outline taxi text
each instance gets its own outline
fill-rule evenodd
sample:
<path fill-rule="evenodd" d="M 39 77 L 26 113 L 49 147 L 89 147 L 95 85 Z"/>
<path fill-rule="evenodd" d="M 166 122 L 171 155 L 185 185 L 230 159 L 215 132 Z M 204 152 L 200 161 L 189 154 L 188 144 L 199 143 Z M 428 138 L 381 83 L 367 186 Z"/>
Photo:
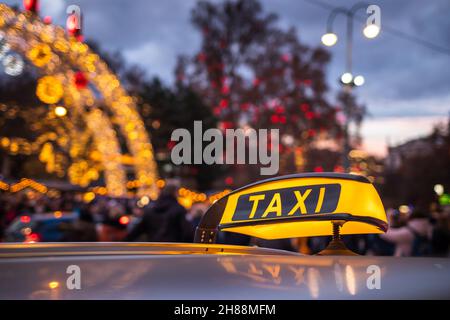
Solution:
<path fill-rule="evenodd" d="M 330 213 L 335 210 L 339 199 L 340 191 L 340 184 L 327 184 L 325 185 L 315 185 L 271 190 L 250 194 L 246 194 L 239 197 L 234 215 L 232 220 L 247 220 L 286 217 L 291 217 L 300 215 L 322 213 Z"/>

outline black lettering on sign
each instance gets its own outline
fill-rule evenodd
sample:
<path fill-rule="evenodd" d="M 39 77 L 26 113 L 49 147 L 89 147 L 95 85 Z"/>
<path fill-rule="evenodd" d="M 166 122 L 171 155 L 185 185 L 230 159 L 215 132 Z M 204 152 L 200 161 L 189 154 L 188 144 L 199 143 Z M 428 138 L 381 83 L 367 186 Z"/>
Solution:
<path fill-rule="evenodd" d="M 237 202 L 237 207 L 232 219 L 233 221 L 257 219 L 266 219 L 281 217 L 285 218 L 298 216 L 304 214 L 331 213 L 335 211 L 339 200 L 341 188 L 340 184 L 325 184 L 320 185 L 296 187 L 264 191 L 252 194 L 248 194 L 240 196 Z"/>

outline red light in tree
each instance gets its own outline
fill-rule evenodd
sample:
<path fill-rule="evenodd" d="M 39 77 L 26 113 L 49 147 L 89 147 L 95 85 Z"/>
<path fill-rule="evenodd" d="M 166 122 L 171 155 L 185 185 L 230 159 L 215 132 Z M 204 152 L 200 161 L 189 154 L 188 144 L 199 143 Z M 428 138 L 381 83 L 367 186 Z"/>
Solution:
<path fill-rule="evenodd" d="M 227 108 L 229 103 L 227 99 L 222 99 L 219 104 L 220 108 L 224 109 Z"/>
<path fill-rule="evenodd" d="M 279 120 L 281 124 L 285 124 L 286 122 L 286 116 L 283 115 L 279 117 Z"/>
<path fill-rule="evenodd" d="M 311 137 L 315 136 L 316 135 L 316 131 L 313 129 L 309 129 L 308 132 L 308 136 Z"/>
<path fill-rule="evenodd" d="M 322 166 L 317 166 L 314 168 L 314 172 L 324 172 L 324 171 Z"/>
<path fill-rule="evenodd" d="M 45 16 L 43 20 L 45 24 L 51 24 L 52 22 L 52 18 L 49 16 Z"/>
<path fill-rule="evenodd" d="M 284 106 L 277 106 L 275 109 L 275 113 L 280 114 L 284 113 L 285 111 L 285 110 Z"/>
<path fill-rule="evenodd" d="M 272 115 L 270 120 L 271 122 L 271 123 L 275 124 L 280 122 L 280 117 L 278 115 L 274 114 L 275 115 Z"/>
<path fill-rule="evenodd" d="M 227 95 L 229 94 L 230 90 L 229 86 L 228 85 L 224 85 L 222 88 L 222 94 Z"/>
<path fill-rule="evenodd" d="M 309 79 L 304 80 L 303 82 L 306 86 L 310 86 L 312 83 L 313 82 Z"/>
<path fill-rule="evenodd" d="M 38 0 L 24 0 L 23 2 L 24 8 L 28 11 L 36 13 L 39 9 L 39 4 Z"/>
<path fill-rule="evenodd" d="M 233 127 L 233 122 L 229 121 L 224 121 L 220 124 L 223 130 L 230 129 L 234 128 Z"/>
<path fill-rule="evenodd" d="M 300 105 L 300 109 L 304 112 L 310 111 L 309 110 L 310 107 L 309 104 L 305 103 L 303 103 Z"/>
<path fill-rule="evenodd" d="M 75 73 L 74 81 L 75 85 L 79 90 L 82 89 L 86 88 L 88 81 L 85 76 L 82 72 L 79 71 Z"/>
<path fill-rule="evenodd" d="M 305 115 L 308 120 L 312 120 L 314 118 L 315 114 L 313 112 L 309 111 L 305 113 Z"/>
<path fill-rule="evenodd" d="M 225 184 L 228 185 L 232 185 L 234 181 L 233 177 L 229 176 L 225 178 Z"/>
<path fill-rule="evenodd" d="M 240 107 L 242 111 L 247 111 L 249 108 L 250 104 L 248 103 L 242 103 L 240 106 Z"/>
<path fill-rule="evenodd" d="M 257 78 L 256 77 L 253 81 L 253 85 L 256 86 L 258 86 L 260 84 L 261 80 Z"/>

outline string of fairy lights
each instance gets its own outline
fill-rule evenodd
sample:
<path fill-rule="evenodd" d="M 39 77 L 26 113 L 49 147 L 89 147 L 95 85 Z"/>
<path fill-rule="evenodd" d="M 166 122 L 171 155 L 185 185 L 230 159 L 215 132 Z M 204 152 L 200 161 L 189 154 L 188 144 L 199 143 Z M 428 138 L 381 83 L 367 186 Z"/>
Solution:
<path fill-rule="evenodd" d="M 5 192 L 16 193 L 30 190 L 49 197 L 52 198 L 56 198 L 60 196 L 60 192 L 32 179 L 24 178 L 19 181 L 20 182 L 9 184 L 5 181 L 0 180 L 0 190 Z M 178 190 L 178 200 L 180 204 L 187 208 L 189 208 L 195 203 L 199 202 L 212 204 L 232 191 L 228 189 L 208 195 L 206 193 L 198 192 L 183 187 Z M 104 186 L 96 186 L 83 191 L 83 201 L 88 203 L 94 200 L 98 196 L 108 196 L 108 189 Z M 127 193 L 125 197 L 132 199 L 135 199 L 135 194 L 132 190 L 140 187 L 142 183 L 138 180 L 131 180 L 126 183 Z M 137 202 L 138 206 L 143 207 L 151 202 L 151 198 L 144 194 Z M 166 181 L 162 179 L 158 179 L 155 184 L 158 189 L 162 189 L 166 185 Z"/>
<path fill-rule="evenodd" d="M 117 134 L 123 134 L 130 155 L 133 159 L 134 174 L 140 184 L 136 194 L 141 195 L 147 194 L 154 199 L 158 191 L 156 184 L 158 177 L 153 151 L 148 134 L 137 111 L 135 99 L 127 94 L 116 75 L 111 72 L 104 61 L 77 37 L 66 33 L 63 28 L 42 21 L 35 12 L 30 11 L 18 12 L 4 4 L 0 4 L 0 57 L 6 74 L 18 76 L 29 63 L 39 71 L 40 77 L 37 82 L 36 95 L 44 105 L 38 109 L 47 110 L 46 115 L 38 118 L 34 115 L 22 115 L 23 118 L 38 119 L 31 125 L 40 135 L 36 141 L 27 141 L 23 139 L 11 137 L 0 137 L 1 147 L 13 154 L 21 153 L 26 154 L 39 153 L 39 159 L 46 164 L 46 170 L 61 176 L 67 175 L 71 183 L 86 186 L 104 174 L 107 194 L 113 196 L 123 196 L 127 194 L 127 175 L 121 160 L 123 155 Z M 18 112 L 16 106 L 2 105 L 2 111 L 11 113 Z M 120 130 L 115 130 L 112 118 Z"/>

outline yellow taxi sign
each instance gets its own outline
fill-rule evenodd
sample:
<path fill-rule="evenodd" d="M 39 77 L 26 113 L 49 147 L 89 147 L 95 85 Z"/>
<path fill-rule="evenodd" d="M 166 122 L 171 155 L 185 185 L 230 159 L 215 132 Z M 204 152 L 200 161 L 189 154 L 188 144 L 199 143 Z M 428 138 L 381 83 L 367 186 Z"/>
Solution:
<path fill-rule="evenodd" d="M 200 242 L 213 242 L 217 230 L 235 232 L 266 239 L 274 239 L 309 236 L 331 235 L 333 228 L 330 222 L 337 221 L 342 222 L 341 234 L 357 234 L 382 233 L 387 230 L 387 222 L 384 208 L 377 192 L 374 187 L 365 177 L 347 174 L 329 173 L 310 173 L 285 176 L 266 180 L 246 186 L 232 192 L 214 204 L 207 212 L 199 225 L 196 240 Z"/>

